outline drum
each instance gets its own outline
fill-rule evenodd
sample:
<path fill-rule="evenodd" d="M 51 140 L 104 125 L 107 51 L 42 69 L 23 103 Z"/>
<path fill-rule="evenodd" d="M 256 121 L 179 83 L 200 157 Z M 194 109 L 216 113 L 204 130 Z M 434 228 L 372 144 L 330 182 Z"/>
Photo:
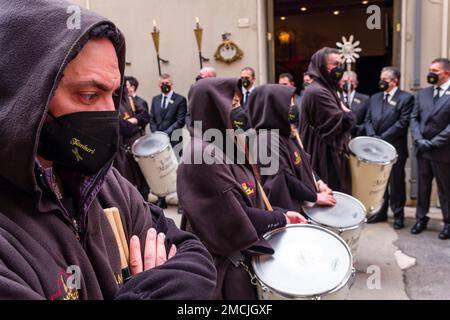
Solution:
<path fill-rule="evenodd" d="M 350 164 L 352 180 L 352 195 L 364 204 L 368 214 L 376 212 L 381 208 L 383 201 L 383 197 L 387 187 L 392 168 L 396 161 L 398 156 L 395 148 L 387 142 L 378 139 L 367 137 L 358 137 L 349 142 L 349 147 L 351 152 L 350 159 Z"/>
<path fill-rule="evenodd" d="M 363 204 L 356 199 L 343 193 L 333 192 L 336 199 L 336 205 L 333 207 L 324 207 L 320 206 L 308 207 L 303 208 L 311 223 L 321 226 L 339 235 L 347 244 L 350 248 L 354 258 L 355 258 L 359 242 L 360 235 L 366 220 L 366 210 Z"/>
<path fill-rule="evenodd" d="M 351 251 L 345 242 L 336 234 L 322 227 L 313 225 L 288 225 L 287 227 L 274 230 L 268 233 L 264 237 L 276 251 L 273 255 L 257 256 L 252 259 L 252 266 L 255 274 L 259 300 L 312 300 L 316 299 L 337 300 L 346 299 L 349 289 L 355 278 Z"/>
<path fill-rule="evenodd" d="M 171 146 L 169 136 L 162 132 L 155 132 L 148 135 L 146 135 L 136 140 L 132 146 L 132 152 L 151 190 L 151 192 L 158 196 L 162 197 L 172 193 L 176 192 L 176 174 L 178 163 L 174 152 Z"/>

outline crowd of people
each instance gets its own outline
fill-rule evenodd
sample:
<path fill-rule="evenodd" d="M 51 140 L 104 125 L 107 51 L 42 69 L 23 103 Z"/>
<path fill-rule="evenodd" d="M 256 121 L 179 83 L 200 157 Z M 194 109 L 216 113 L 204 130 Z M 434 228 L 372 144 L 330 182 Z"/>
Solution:
<path fill-rule="evenodd" d="M 325 47 L 313 55 L 301 91 L 297 91 L 292 74 L 282 73 L 277 84 L 257 85 L 255 70 L 250 67 L 243 68 L 238 78 L 220 78 L 211 66 L 201 70 L 189 91 L 188 99 L 174 92 L 174 82 L 169 74 L 159 76 L 160 93 L 149 104 L 137 94 L 139 83 L 134 77 L 125 77 L 125 42 L 122 34 L 112 22 L 84 9 L 81 29 L 67 31 L 57 26 L 59 20 L 65 21 L 67 3 L 39 0 L 27 3 L 25 11 L 20 1 L 0 0 L 0 28 L 12 37 L 0 36 L 0 45 L 8 58 L 0 60 L 2 75 L 0 82 L 0 145 L 2 149 L 0 166 L 0 299 L 257 299 L 257 292 L 248 274 L 251 259 L 256 256 L 274 254 L 274 249 L 263 237 L 267 232 L 291 224 L 308 223 L 301 210 L 304 205 L 335 206 L 333 191 L 352 194 L 348 143 L 355 136 L 368 136 L 386 141 L 396 148 L 398 156 L 380 211 L 369 218 L 368 223 L 387 221 L 389 206 L 394 212 L 394 229 L 404 228 L 405 184 L 405 165 L 408 154 L 407 137 L 410 126 L 419 168 L 417 222 L 410 231 L 416 235 L 427 228 L 432 178 L 436 178 L 445 226 L 438 238 L 450 239 L 450 60 L 441 57 L 432 62 L 428 79 L 431 86 L 420 91 L 414 96 L 399 89 L 400 71 L 394 67 L 385 67 L 380 74 L 379 92 L 370 98 L 357 92 L 358 80 L 355 72 L 344 72 L 340 51 Z M 166 198 L 156 197 L 155 205 L 148 202 L 151 191 L 131 152 L 131 145 L 148 131 L 167 133 L 173 145 L 184 143 L 173 134 L 186 126 L 190 135 L 182 154 L 177 173 L 177 195 L 182 214 L 181 229 L 165 216 Z M 264 160 L 253 155 L 246 142 L 252 129 L 259 147 L 280 160 L 276 170 L 263 176 Z M 224 144 L 203 133 L 213 128 L 232 143 Z M 197 152 L 214 162 L 191 163 Z M 118 208 L 115 224 L 110 222 L 106 209 Z M 13 37 L 16 30 L 33 25 L 29 32 Z M 271 141 L 275 129 L 279 144 L 261 143 Z M 194 122 L 202 122 L 202 130 L 193 130 Z M 67 281 L 74 277 L 80 280 L 69 286 Z M 67 271 L 75 265 L 81 273 Z"/>

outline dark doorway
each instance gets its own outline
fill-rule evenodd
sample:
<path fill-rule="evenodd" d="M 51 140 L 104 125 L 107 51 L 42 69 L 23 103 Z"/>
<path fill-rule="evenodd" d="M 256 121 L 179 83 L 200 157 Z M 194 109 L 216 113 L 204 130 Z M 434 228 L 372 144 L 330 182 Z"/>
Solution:
<path fill-rule="evenodd" d="M 363 50 L 361 56 L 353 68 L 358 74 L 360 83 L 358 91 L 367 94 L 376 93 L 380 70 L 384 67 L 392 64 L 393 32 L 393 0 L 374 0 L 370 1 L 350 0 L 274 0 L 275 75 L 277 80 L 279 74 L 288 72 L 293 75 L 299 88 L 301 87 L 303 73 L 307 70 L 311 57 L 316 51 L 325 46 L 336 47 L 336 42 L 341 42 L 343 35 L 348 39 L 350 35 L 361 42 L 360 46 Z M 378 5 L 381 9 L 381 29 L 369 30 L 367 26 L 367 20 L 370 16 L 366 11 L 369 5 Z"/>

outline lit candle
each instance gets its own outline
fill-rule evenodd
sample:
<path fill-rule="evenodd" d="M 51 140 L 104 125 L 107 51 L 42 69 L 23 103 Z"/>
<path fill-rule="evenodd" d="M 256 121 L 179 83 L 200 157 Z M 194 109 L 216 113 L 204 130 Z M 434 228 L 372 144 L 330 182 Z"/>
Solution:
<path fill-rule="evenodd" d="M 153 19 L 153 31 L 156 32 L 157 30 L 157 26 L 156 21 L 157 20 Z"/>
<path fill-rule="evenodd" d="M 197 30 L 199 27 L 199 18 L 197 17 L 195 18 Z"/>

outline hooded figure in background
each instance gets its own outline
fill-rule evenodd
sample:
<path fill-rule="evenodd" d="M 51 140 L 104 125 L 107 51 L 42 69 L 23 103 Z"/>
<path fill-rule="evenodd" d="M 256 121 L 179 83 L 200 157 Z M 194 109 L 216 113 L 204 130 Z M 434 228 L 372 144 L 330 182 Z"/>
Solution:
<path fill-rule="evenodd" d="M 313 77 L 314 81 L 305 92 L 302 103 L 301 134 L 305 149 L 311 156 L 312 167 L 317 173 L 333 190 L 351 194 L 351 176 L 348 159 L 348 144 L 351 138 L 351 131 L 356 123 L 355 115 L 341 102 L 337 94 L 337 87 L 344 70 L 340 67 L 341 59 L 339 51 L 329 48 L 323 48 L 314 54 L 309 65 L 308 73 Z"/>
<path fill-rule="evenodd" d="M 249 100 L 248 109 L 252 128 L 256 130 L 258 136 L 257 141 L 257 155 L 269 155 L 273 161 L 277 157 L 279 165 L 277 170 L 270 174 L 261 173 L 261 178 L 270 201 L 273 205 L 297 211 L 307 202 L 322 205 L 334 205 L 335 202 L 330 190 L 325 190 L 326 186 L 320 179 L 318 184 L 323 191 L 317 193 L 309 156 L 300 146 L 292 135 L 291 121 L 297 123 L 298 119 L 288 119 L 296 114 L 295 96 L 295 88 L 270 84 L 257 87 Z M 258 165 L 262 168 L 268 168 L 271 164 L 264 164 L 258 157 Z M 272 144 L 272 138 L 279 140 L 278 144 Z M 273 138 L 274 130 L 278 130 L 279 134 Z"/>
<path fill-rule="evenodd" d="M 150 116 L 140 105 L 136 104 L 134 110 L 130 103 L 128 92 L 125 84 L 122 88 L 122 97 L 120 102 L 119 115 L 119 147 L 114 162 L 114 166 L 124 178 L 126 178 L 130 183 L 136 187 L 141 194 L 143 198 L 147 200 L 149 195 L 150 189 L 146 181 L 138 164 L 134 159 L 131 148 L 134 142 L 142 136 L 142 130 L 149 122 Z"/>
<path fill-rule="evenodd" d="M 172 221 L 165 218 L 162 210 L 147 204 L 135 188 L 111 166 L 118 144 L 118 115 L 120 92 L 125 64 L 125 42 L 119 30 L 110 22 L 87 10 L 81 9 L 81 28 L 69 29 L 66 24 L 70 16 L 66 10 L 73 4 L 63 1 L 29 0 L 0 0 L 0 45 L 2 49 L 0 61 L 0 171 L 0 299 L 204 299 L 209 297 L 215 284 L 216 275 L 209 253 L 195 237 L 178 229 Z M 124 232 L 124 247 L 128 242 L 132 278 L 124 283 L 118 242 L 113 229 L 103 210 L 112 207 L 118 208 Z M 162 264 L 153 259 L 141 259 L 145 249 L 163 258 Z M 161 250 L 155 252 L 157 243 Z"/>
<path fill-rule="evenodd" d="M 207 78 L 199 81 L 191 87 L 189 94 L 189 102 L 191 114 L 191 125 L 194 129 L 190 142 L 186 148 L 177 175 L 177 186 L 180 203 L 185 211 L 182 220 L 182 228 L 197 235 L 213 256 L 218 275 L 216 289 L 213 298 L 222 299 L 256 299 L 256 288 L 251 284 L 249 276 L 240 263 L 250 264 L 250 260 L 253 255 L 272 254 L 273 250 L 263 238 L 265 233 L 276 228 L 285 226 L 287 222 L 296 223 L 304 221 L 298 213 L 277 208 L 272 212 L 265 210 L 254 172 L 248 161 L 239 164 L 238 158 L 243 155 L 242 149 L 237 151 L 232 137 L 231 143 L 225 142 L 226 136 L 231 134 L 226 129 L 233 131 L 232 123 L 241 120 L 231 120 L 233 114 L 245 114 L 236 99 L 238 90 L 238 79 Z M 213 139 L 210 135 L 212 129 L 224 139 L 217 136 Z M 236 109 L 231 108 L 236 101 Z M 245 127 L 245 123 L 240 124 Z"/>

